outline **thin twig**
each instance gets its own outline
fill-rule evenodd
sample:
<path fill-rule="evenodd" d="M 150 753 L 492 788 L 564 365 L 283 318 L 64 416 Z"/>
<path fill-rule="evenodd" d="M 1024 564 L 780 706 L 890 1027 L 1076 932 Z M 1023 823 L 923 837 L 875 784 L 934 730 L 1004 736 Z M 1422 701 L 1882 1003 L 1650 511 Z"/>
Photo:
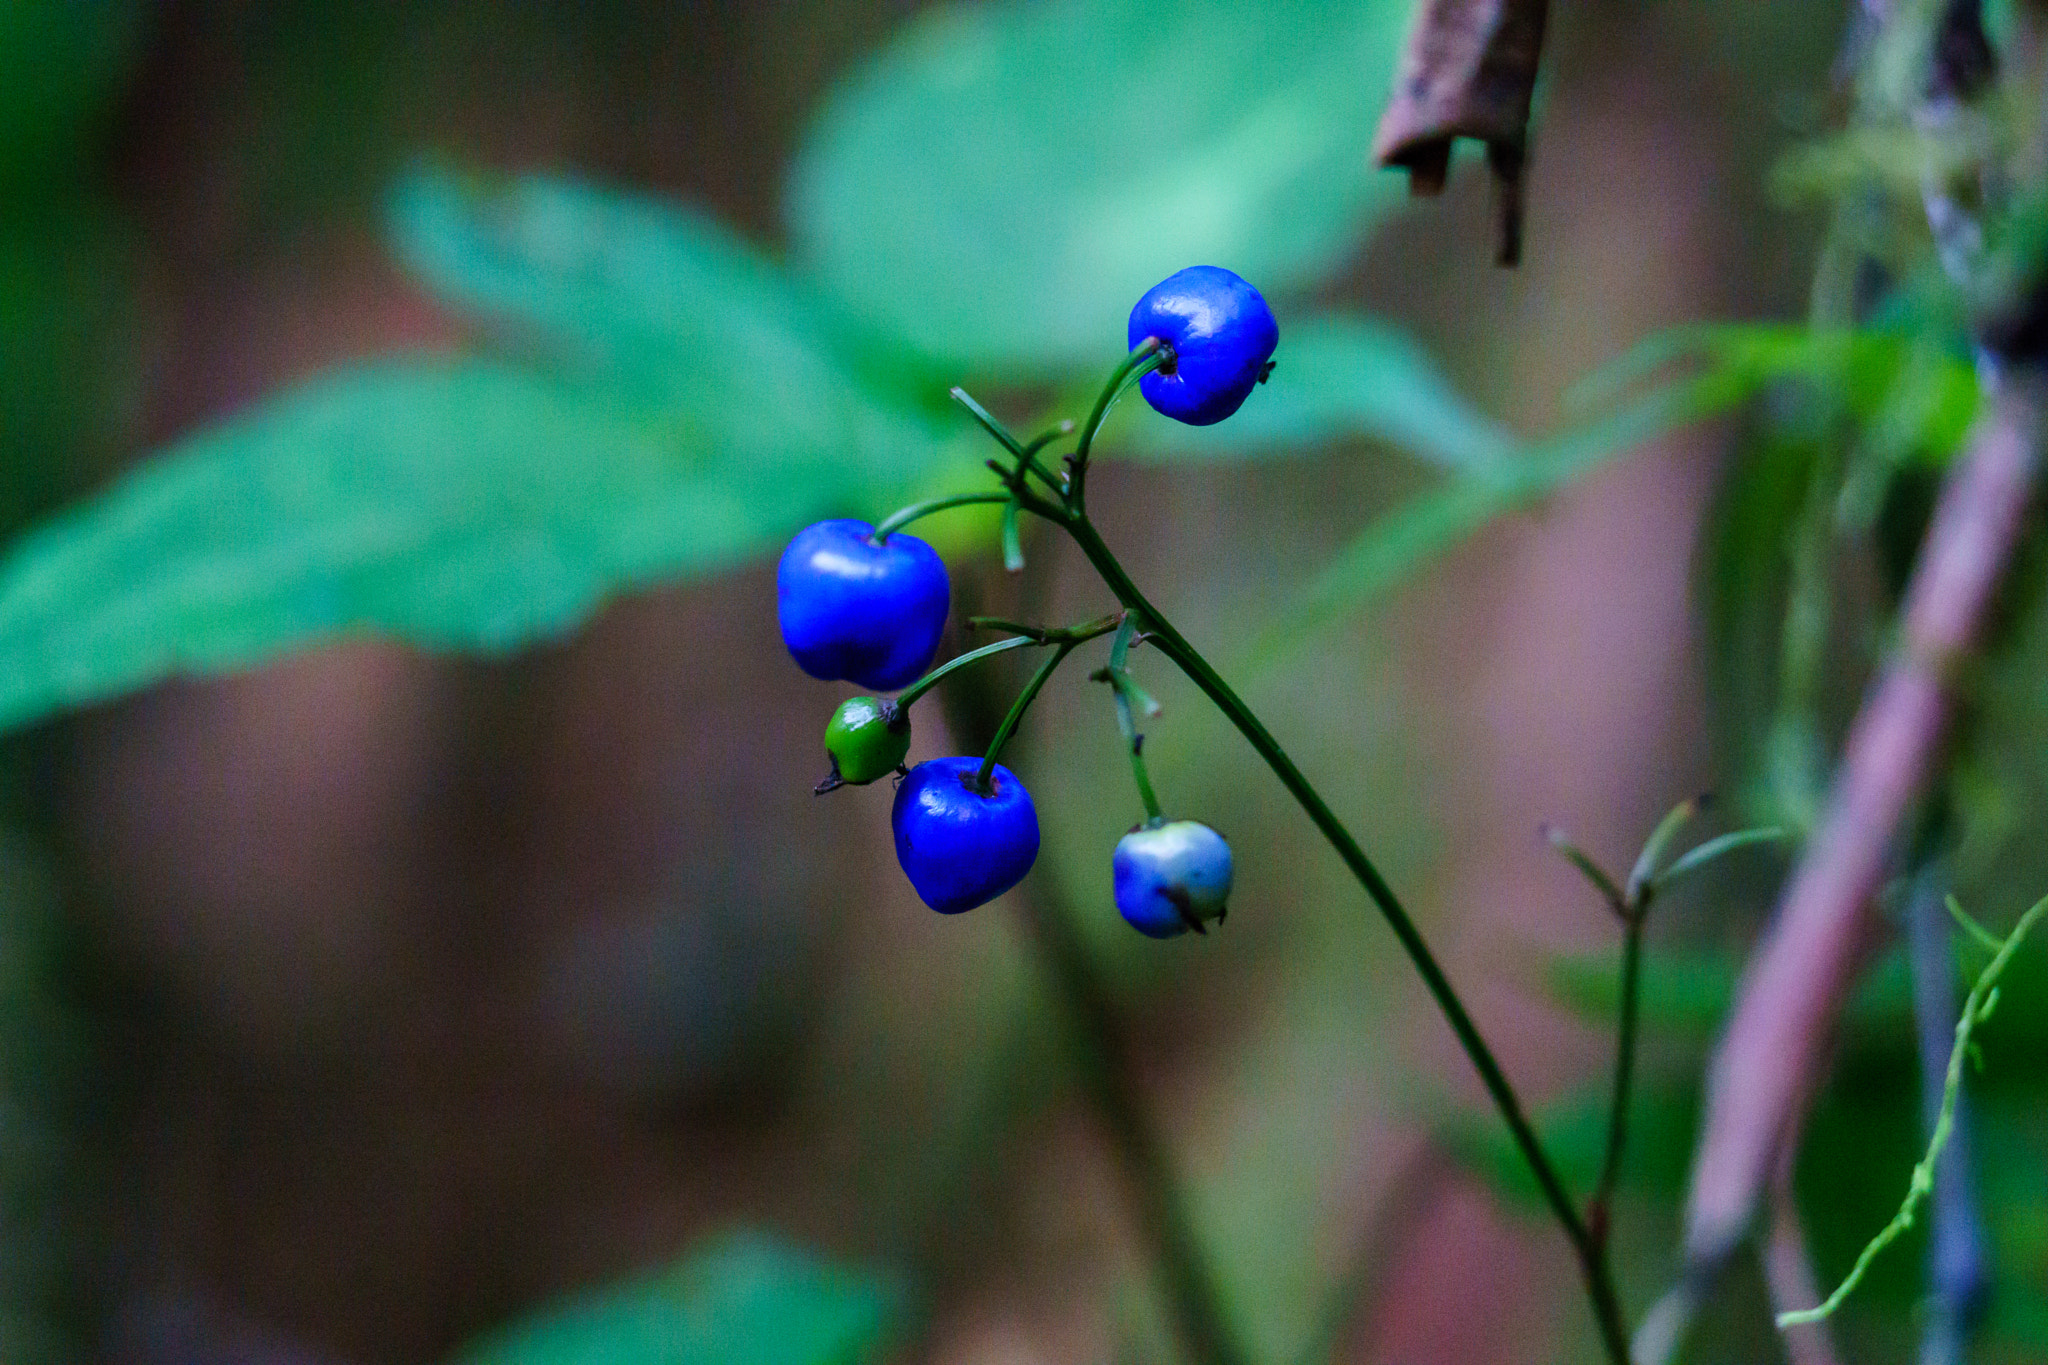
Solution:
<path fill-rule="evenodd" d="M 1148 600 L 1084 514 L 1062 524 L 1117 599 L 1144 623 L 1150 639 L 1217 707 L 1267 765 L 1349 869 L 1395 935 L 1480 1078 L 1574 1252 L 1603 1347 L 1612 1365 L 1628 1365 L 1628 1334 L 1609 1258 L 1575 1205 L 1517 1093 L 1407 909 L 1346 826 L 1259 719 L 1200 652 Z"/>
<path fill-rule="evenodd" d="M 1774 1315 L 1810 1309 L 1821 1300 L 1792 1186 L 1792 1144 L 1788 1144 L 1771 1187 L 1768 1229 L 1760 1255 Z M 1839 1359 L 1827 1321 L 1793 1324 L 1781 1329 L 1789 1365 L 1836 1365 Z"/>
<path fill-rule="evenodd" d="M 1984 1235 L 1970 1191 L 1969 1098 L 1960 1092 L 1954 1105 L 1949 1143 L 1935 1165 L 1927 1259 L 1930 1291 L 1922 1331 L 1921 1365 L 1961 1365 L 1970 1332 L 1982 1309 L 1989 1286 L 1989 1268 Z M 1944 906 L 1948 886 L 1938 859 L 1925 866 L 1916 880 L 1907 911 L 1924 1129 L 1930 1138 L 1939 1120 L 1946 1084 L 1947 1063 L 1958 1015 L 1951 922 Z"/>
<path fill-rule="evenodd" d="M 1627 1139 L 1627 1121 L 1632 1098 L 1632 1081 L 1636 1059 L 1640 966 L 1648 905 L 1647 898 L 1624 915 L 1624 936 L 1615 1057 L 1605 1152 L 1600 1173 L 1588 1205 L 1587 1221 L 1594 1237 L 1606 1248 L 1609 1238 L 1612 1198 L 1618 1183 Z"/>

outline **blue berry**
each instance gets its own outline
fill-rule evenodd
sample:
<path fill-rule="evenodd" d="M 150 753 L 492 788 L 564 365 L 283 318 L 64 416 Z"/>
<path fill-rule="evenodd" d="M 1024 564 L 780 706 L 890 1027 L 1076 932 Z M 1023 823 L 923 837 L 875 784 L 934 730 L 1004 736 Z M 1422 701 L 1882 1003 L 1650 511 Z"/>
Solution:
<path fill-rule="evenodd" d="M 859 520 L 828 520 L 806 527 L 791 540 L 777 567 L 778 615 L 784 641 L 802 670 L 823 680 L 846 680 L 877 691 L 898 690 L 927 670 L 936 652 L 949 609 L 949 581 L 944 564 L 928 543 L 898 531 L 881 544 L 872 542 L 873 525 Z"/>
<path fill-rule="evenodd" d="M 1033 865 L 1041 841 L 1034 805 L 1020 781 L 1000 763 L 993 767 L 989 795 L 973 787 L 981 759 L 953 756 L 918 764 L 897 787 L 891 817 L 898 861 L 922 900 L 931 908 L 947 915 L 975 908 L 1017 885 Z"/>
<path fill-rule="evenodd" d="M 1120 913 L 1133 927 L 1153 938 L 1170 938 L 1201 927 L 1204 922 L 1223 919 L 1234 872 L 1229 844 L 1213 829 L 1199 822 L 1182 820 L 1149 824 L 1122 837 L 1113 856 L 1114 897 Z"/>
<path fill-rule="evenodd" d="M 1167 343 L 1173 352 L 1167 363 L 1139 380 L 1143 396 L 1161 414 L 1190 425 L 1211 425 L 1235 413 L 1255 386 L 1264 380 L 1279 335 L 1273 314 L 1257 290 L 1233 272 L 1214 266 L 1194 266 L 1180 271 L 1149 290 L 1131 310 L 1127 342 L 1133 349 L 1154 336 Z"/>

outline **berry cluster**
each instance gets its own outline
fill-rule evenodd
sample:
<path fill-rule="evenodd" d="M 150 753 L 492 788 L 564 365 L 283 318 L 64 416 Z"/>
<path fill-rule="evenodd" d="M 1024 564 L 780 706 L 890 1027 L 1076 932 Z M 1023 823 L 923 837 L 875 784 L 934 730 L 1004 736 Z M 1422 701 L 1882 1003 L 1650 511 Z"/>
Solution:
<path fill-rule="evenodd" d="M 1067 422 L 1029 443 L 1020 442 L 959 389 L 953 392 L 1013 457 L 989 462 L 1004 481 L 1003 491 L 960 495 L 905 509 L 877 526 L 853 519 L 818 522 L 795 535 L 777 567 L 778 613 L 784 640 L 800 668 L 815 678 L 846 681 L 897 697 L 857 696 L 840 705 L 825 729 L 831 770 L 818 792 L 900 774 L 891 816 L 898 861 L 923 902 L 947 915 L 975 908 L 1015 886 L 1030 870 L 1041 842 L 1035 808 L 1027 789 L 997 758 L 1018 720 L 1055 668 L 1078 644 L 1114 633 L 1108 664 L 1093 676 L 1110 684 L 1147 819 L 1118 842 L 1113 859 L 1114 900 L 1126 921 L 1148 937 L 1172 937 L 1223 919 L 1233 874 L 1230 846 L 1208 825 L 1163 816 L 1146 773 L 1133 710 L 1156 714 L 1157 706 L 1130 677 L 1126 658 L 1147 627 L 1138 610 L 1069 628 L 1046 628 L 990 621 L 1013 636 L 931 669 L 951 605 L 947 568 L 931 546 L 899 528 L 930 512 L 974 502 L 1005 503 L 1006 559 L 1021 564 L 1013 527 L 1022 510 L 1091 536 L 1083 503 L 1089 448 L 1109 408 L 1132 383 L 1160 413 L 1193 426 L 1229 418 L 1270 372 L 1278 334 L 1274 316 L 1256 289 L 1228 270 L 1200 265 L 1179 272 L 1145 293 L 1129 315 L 1130 353 L 1112 376 L 1059 475 L 1040 462 L 1039 453 L 1076 428 Z M 988 655 L 1019 646 L 1053 650 L 1013 707 L 985 756 L 934 758 L 906 771 L 912 704 L 950 671 Z"/>

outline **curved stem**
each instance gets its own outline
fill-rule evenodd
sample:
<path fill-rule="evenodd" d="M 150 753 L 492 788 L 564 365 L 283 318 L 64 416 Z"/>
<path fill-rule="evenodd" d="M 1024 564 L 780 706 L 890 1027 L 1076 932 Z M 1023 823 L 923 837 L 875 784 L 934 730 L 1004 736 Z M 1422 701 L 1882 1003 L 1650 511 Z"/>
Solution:
<path fill-rule="evenodd" d="M 1002 749 L 1016 728 L 1024 713 L 1056 669 L 1077 645 L 1076 641 L 1062 640 L 1055 646 L 1054 651 L 1040 666 L 1015 701 L 999 726 L 980 766 L 973 784 L 976 790 L 986 795 L 990 790 L 992 770 Z"/>
<path fill-rule="evenodd" d="M 1156 644 L 1205 693 L 1261 757 L 1332 846 L 1382 914 L 1434 998 L 1509 1129 L 1555 1217 L 1573 1246 L 1605 1349 L 1613 1365 L 1629 1365 L 1627 1334 L 1606 1253 L 1578 1212 L 1524 1110 L 1521 1101 L 1405 907 L 1354 838 L 1257 717 L 1205 659 L 1143 595 L 1089 520 L 1079 515 L 1065 523 L 1078 546 L 1125 608 L 1142 618 Z"/>
<path fill-rule="evenodd" d="M 1601 1170 L 1587 1207 L 1589 1231 L 1604 1250 L 1608 1240 L 1611 1203 L 1625 1149 L 1637 1044 L 1642 946 L 1650 894 L 1645 883 L 1645 891 L 1630 905 L 1625 916 L 1616 1048 L 1606 1145 Z"/>
<path fill-rule="evenodd" d="M 914 504 L 899 510 L 888 517 L 871 533 L 870 540 L 877 545 L 883 543 L 890 534 L 919 519 L 938 512 L 968 505 L 1012 502 L 1012 495 L 1007 492 L 985 492 L 952 495 Z"/>
<path fill-rule="evenodd" d="M 1161 338 L 1149 337 L 1130 352 L 1111 375 L 1101 391 L 1081 432 L 1075 452 L 1071 458 L 1072 472 L 1068 497 L 1070 505 L 1077 510 L 1085 505 L 1085 478 L 1093 440 L 1114 404 L 1130 386 L 1144 375 L 1158 368 L 1171 357 L 1172 351 Z"/>
<path fill-rule="evenodd" d="M 1136 618 L 1126 612 L 1113 641 L 1107 666 L 1098 676 L 1110 683 L 1118 726 L 1129 753 L 1135 783 L 1149 822 L 1163 819 L 1163 812 L 1154 790 L 1142 755 L 1143 735 L 1137 730 L 1130 693 L 1131 685 L 1126 669 L 1128 651 L 1136 630 Z"/>
<path fill-rule="evenodd" d="M 989 644 L 958 656 L 941 665 L 914 682 L 897 697 L 896 704 L 900 710 L 905 710 L 946 676 L 962 667 L 993 655 L 1015 649 L 1040 645 L 1042 641 L 1025 635 Z"/>
<path fill-rule="evenodd" d="M 1128 745 L 1134 779 L 1149 822 L 1164 819 L 1162 808 L 1150 781 L 1142 755 L 1143 735 L 1134 733 L 1130 738 Z M 1129 703 L 1123 702 L 1126 709 Z"/>

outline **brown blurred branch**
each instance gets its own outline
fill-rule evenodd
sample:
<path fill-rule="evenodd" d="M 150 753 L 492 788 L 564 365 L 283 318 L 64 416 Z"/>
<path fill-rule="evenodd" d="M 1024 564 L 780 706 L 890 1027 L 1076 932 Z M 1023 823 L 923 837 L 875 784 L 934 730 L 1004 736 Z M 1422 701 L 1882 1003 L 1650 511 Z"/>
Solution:
<path fill-rule="evenodd" d="M 1709 1074 L 1707 1114 L 1688 1207 L 1687 1259 L 1699 1263 L 1718 1262 L 1744 1234 L 1782 1138 L 1817 1079 L 1817 1068 L 1870 928 L 1870 904 L 1886 873 L 1893 834 L 1931 776 L 1951 718 L 1950 676 L 1978 642 L 1996 589 L 2020 537 L 2043 431 L 2043 385 L 2032 371 L 2013 372 L 1989 397 L 1988 408 L 1944 488 L 1907 592 L 1900 646 L 1853 724 L 1827 809 L 1784 895 L 1776 921 L 1747 971 L 1728 1027 Z"/>
<path fill-rule="evenodd" d="M 1982 358 L 1986 395 L 1979 421 L 1942 490 L 1905 595 L 1898 643 L 1852 726 L 1826 809 L 1782 900 L 1775 921 L 1746 971 L 1728 1028 L 1709 1071 L 1706 1114 L 1687 1211 L 1686 1257 L 1695 1283 L 1724 1261 L 1748 1229 L 1761 1191 L 1820 1076 L 1821 1060 L 1873 923 L 1869 907 L 1886 875 L 1895 833 L 1934 774 L 1952 717 L 1951 679 L 1981 641 L 1995 593 L 2021 537 L 2043 434 L 2044 379 L 2039 364 L 2015 365 L 1987 346 Z M 1926 90 L 1929 108 L 1952 106 L 1958 92 L 1982 86 L 1983 70 L 1947 71 L 1940 64 L 1956 52 L 1975 58 L 1978 46 L 1946 38 L 1951 27 L 1981 28 L 1975 5 L 1949 2 L 1941 11 Z M 1959 270 L 1970 263 L 1955 248 L 1964 229 L 1974 239 L 1975 223 L 1945 195 L 1929 190 L 1929 217 L 1946 263 Z"/>
<path fill-rule="evenodd" d="M 1006 897 L 1022 921 L 1058 1013 L 1069 1031 L 1080 1086 L 1106 1137 L 1132 1203 L 1137 1230 L 1150 1253 L 1169 1316 L 1188 1360 L 1197 1365 L 1249 1365 L 1250 1359 L 1225 1305 L 1215 1271 L 1195 1228 L 1172 1155 L 1144 1107 L 1132 1065 L 1128 1030 L 1054 880 L 1040 872 Z M 964 670 L 939 692 L 950 729 L 974 748 L 999 725 L 1010 695 L 1001 670 Z M 1049 575 L 1041 574 L 1024 583 L 1021 615 L 1034 616 Z"/>
<path fill-rule="evenodd" d="M 1770 1211 L 1761 1260 L 1774 1314 L 1811 1309 L 1822 1301 L 1813 1271 L 1804 1231 L 1793 1192 L 1793 1143 L 1786 1143 L 1769 1195 Z M 1838 1365 L 1830 1326 L 1825 1320 L 1782 1328 L 1782 1336 L 1790 1365 Z"/>
<path fill-rule="evenodd" d="M 1434 195 L 1444 189 L 1454 140 L 1463 136 L 1484 142 L 1499 196 L 1500 265 L 1517 265 L 1521 254 L 1524 180 L 1531 98 L 1540 63 L 1549 0 L 1422 0 L 1398 70 L 1394 96 L 1377 129 L 1372 153 L 1378 165 L 1408 170 L 1412 195 Z"/>

